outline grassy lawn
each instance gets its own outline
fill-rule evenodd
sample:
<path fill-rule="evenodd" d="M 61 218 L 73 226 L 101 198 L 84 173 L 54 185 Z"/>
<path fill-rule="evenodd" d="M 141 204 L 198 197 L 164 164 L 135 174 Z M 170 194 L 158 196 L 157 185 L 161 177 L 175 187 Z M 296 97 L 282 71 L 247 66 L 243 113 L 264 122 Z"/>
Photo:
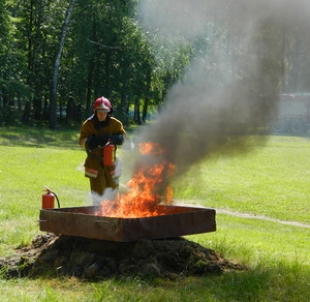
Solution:
<path fill-rule="evenodd" d="M 305 223 L 310 223 L 310 207 L 308 201 L 310 197 L 310 188 L 309 184 L 310 176 L 310 148 L 310 138 L 278 137 L 271 137 L 267 145 L 263 149 L 258 149 L 251 153 L 233 157 L 215 158 L 210 161 L 206 161 L 192 168 L 176 185 L 177 198 L 187 200 L 199 200 L 203 205 L 217 208 L 221 208 L 259 215 L 265 215 L 276 219 L 298 221 Z"/>
<path fill-rule="evenodd" d="M 217 216 L 217 231 L 213 233 L 188 236 L 187 238 L 223 254 L 226 259 L 249 265 L 251 269 L 243 273 L 230 272 L 219 276 L 191 277 L 176 281 L 158 280 L 107 280 L 95 283 L 86 283 L 74 278 L 5 279 L 0 277 L 0 285 L 1 301 L 214 301 L 310 301 L 310 205 L 309 201 L 310 187 L 310 138 L 273 136 L 268 141 L 266 146 L 251 153 L 232 157 L 213 157 L 192 168 L 188 173 L 173 183 L 175 198 L 180 203 L 201 205 L 223 210 L 228 210 L 236 215 L 218 211 Z M 56 131 L 37 129 L 0 128 L 0 257 L 11 256 L 17 246 L 29 243 L 36 236 L 40 234 L 37 220 L 40 208 L 43 185 L 46 185 L 56 192 L 63 207 L 91 205 L 88 180 L 83 176 L 83 163 L 85 155 L 77 143 L 79 129 Z M 119 152 L 126 166 L 130 168 L 134 153 L 124 149 Z M 122 181 L 125 182 L 130 176 L 130 169 L 126 169 Z M 301 222 L 304 227 L 279 222 Z M 237 215 L 240 213 L 252 214 L 254 218 Z M 261 215 L 275 220 L 261 219 Z"/>

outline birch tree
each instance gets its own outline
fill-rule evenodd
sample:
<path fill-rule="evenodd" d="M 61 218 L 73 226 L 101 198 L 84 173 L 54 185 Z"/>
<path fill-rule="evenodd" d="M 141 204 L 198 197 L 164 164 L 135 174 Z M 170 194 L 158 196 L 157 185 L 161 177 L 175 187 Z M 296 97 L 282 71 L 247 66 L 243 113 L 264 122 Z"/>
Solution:
<path fill-rule="evenodd" d="M 73 9 L 76 2 L 76 0 L 71 0 L 68 7 L 65 17 L 63 25 L 58 49 L 56 55 L 53 68 L 52 82 L 51 86 L 50 97 L 50 112 L 49 110 L 50 128 L 52 129 L 56 129 L 57 127 L 57 90 L 59 70 L 60 66 L 62 53 L 64 46 L 67 33 L 68 33 L 70 21 Z"/>

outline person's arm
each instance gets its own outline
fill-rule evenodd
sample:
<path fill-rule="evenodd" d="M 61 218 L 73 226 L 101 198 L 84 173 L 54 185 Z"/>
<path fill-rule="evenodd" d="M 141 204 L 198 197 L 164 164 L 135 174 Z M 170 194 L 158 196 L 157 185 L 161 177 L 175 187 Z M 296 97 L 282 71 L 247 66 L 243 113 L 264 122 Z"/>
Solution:
<path fill-rule="evenodd" d="M 93 135 L 93 131 L 94 132 L 92 128 L 89 120 L 86 120 L 81 127 L 79 140 L 79 144 L 82 148 L 87 149 L 89 149 L 88 145 L 89 137 L 90 139 Z"/>
<path fill-rule="evenodd" d="M 79 140 L 79 145 L 83 148 L 85 148 L 85 144 L 87 140 L 87 138 L 84 138 Z"/>
<path fill-rule="evenodd" d="M 92 150 L 97 148 L 98 147 L 104 147 L 109 141 L 111 139 L 110 136 L 100 135 L 98 136 L 94 135 L 90 135 L 86 140 L 84 143 L 84 148 L 87 149 Z"/>

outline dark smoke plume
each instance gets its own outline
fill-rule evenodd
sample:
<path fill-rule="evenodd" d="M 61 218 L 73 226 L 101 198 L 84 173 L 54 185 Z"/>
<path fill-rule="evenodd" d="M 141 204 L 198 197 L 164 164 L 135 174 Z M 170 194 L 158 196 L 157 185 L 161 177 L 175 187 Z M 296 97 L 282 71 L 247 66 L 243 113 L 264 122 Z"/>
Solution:
<path fill-rule="evenodd" d="M 175 177 L 181 176 L 191 166 L 213 154 L 233 154 L 241 152 L 248 152 L 255 148 L 263 146 L 267 138 L 269 126 L 277 110 L 277 102 L 283 74 L 283 36 L 297 27 L 304 34 L 309 24 L 308 18 L 309 6 L 308 1 L 271 1 L 257 1 L 252 5 L 248 5 L 248 0 L 239 1 L 175 0 L 155 0 L 150 1 L 142 1 L 140 9 L 142 23 L 146 30 L 158 29 L 163 36 L 178 43 L 180 36 L 190 39 L 208 33 L 213 49 L 193 59 L 190 70 L 185 74 L 183 82 L 175 84 L 170 90 L 166 98 L 164 107 L 156 122 L 146 126 L 140 136 L 141 141 L 149 141 L 158 142 L 166 152 L 160 157 L 160 161 L 169 161 L 176 166 Z M 224 32 L 230 35 L 231 50 L 242 49 L 243 58 L 237 54 L 231 55 L 217 47 L 219 37 L 207 28 L 211 21 L 216 24 L 216 28 L 222 28 Z M 212 68 L 213 64 L 223 65 L 222 74 L 216 73 Z M 237 7 L 228 10 L 225 4 L 236 3 Z M 233 70 L 235 75 L 226 75 Z M 153 160 L 149 157 L 140 160 Z"/>

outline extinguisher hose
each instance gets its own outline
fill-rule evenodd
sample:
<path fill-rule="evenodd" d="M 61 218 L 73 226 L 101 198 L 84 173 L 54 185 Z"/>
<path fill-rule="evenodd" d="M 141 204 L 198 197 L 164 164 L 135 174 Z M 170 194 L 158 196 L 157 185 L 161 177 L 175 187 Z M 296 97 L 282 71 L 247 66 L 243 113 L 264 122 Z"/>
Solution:
<path fill-rule="evenodd" d="M 58 206 L 59 209 L 60 207 L 60 202 L 58 197 L 56 193 L 52 191 L 50 191 L 56 198 Z"/>

